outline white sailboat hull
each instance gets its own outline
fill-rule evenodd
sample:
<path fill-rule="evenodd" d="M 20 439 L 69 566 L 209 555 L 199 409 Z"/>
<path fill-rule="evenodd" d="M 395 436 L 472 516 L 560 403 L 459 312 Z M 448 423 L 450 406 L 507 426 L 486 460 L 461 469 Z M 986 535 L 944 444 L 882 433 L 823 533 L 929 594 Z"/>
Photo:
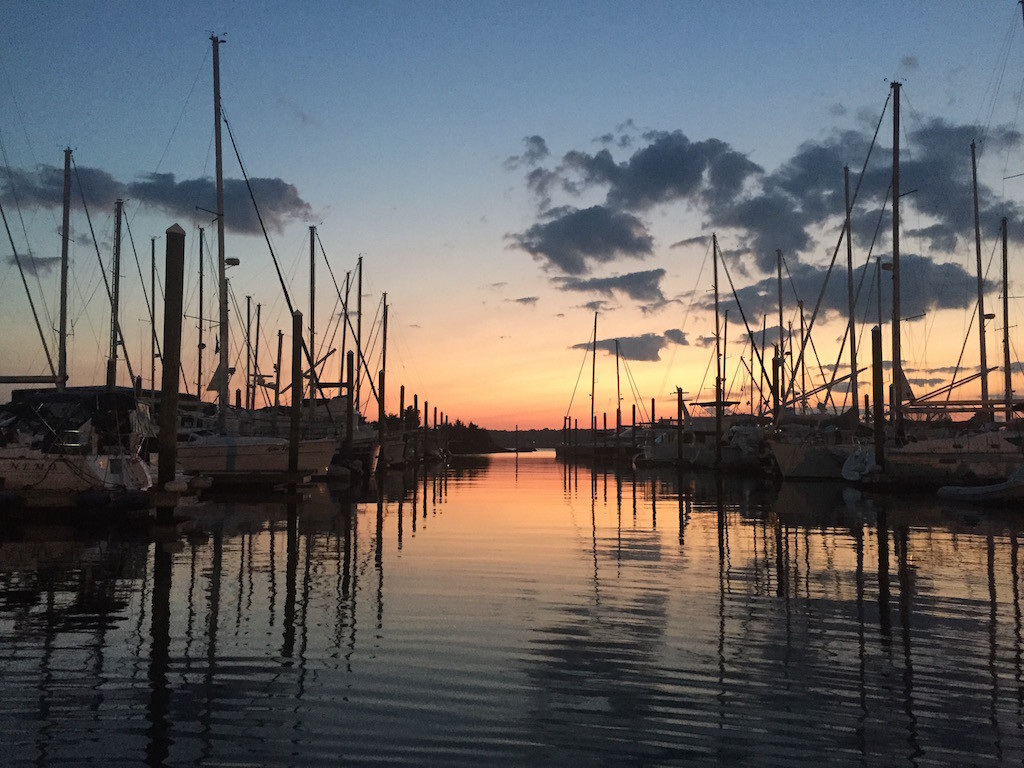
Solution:
<path fill-rule="evenodd" d="M 25 446 L 0 447 L 0 480 L 4 491 L 49 498 L 55 502 L 72 501 L 73 495 L 97 491 L 128 492 L 146 491 L 152 487 L 152 478 L 148 467 L 142 459 L 136 456 L 103 454 L 99 455 L 50 454 Z"/>
<path fill-rule="evenodd" d="M 184 473 L 195 475 L 220 475 L 234 473 L 288 472 L 289 440 L 282 438 L 227 435 L 215 435 L 195 438 L 177 445 L 178 465 Z M 337 448 L 337 440 L 333 438 L 302 440 L 299 444 L 298 470 L 303 473 L 324 474 Z"/>

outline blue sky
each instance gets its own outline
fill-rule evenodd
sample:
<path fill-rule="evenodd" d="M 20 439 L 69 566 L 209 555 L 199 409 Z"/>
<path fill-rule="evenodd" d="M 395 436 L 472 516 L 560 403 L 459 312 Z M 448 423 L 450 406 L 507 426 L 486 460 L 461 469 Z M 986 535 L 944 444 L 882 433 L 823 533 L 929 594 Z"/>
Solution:
<path fill-rule="evenodd" d="M 698 300 L 709 286 L 702 247 L 669 247 L 717 231 L 742 283 L 757 288 L 764 254 L 745 253 L 749 232 L 733 237 L 718 211 L 684 194 L 622 212 L 638 219 L 653 244 L 644 254 L 613 251 L 607 260 L 586 260 L 586 274 L 571 275 L 547 254 L 524 251 L 522 236 L 552 217 L 552 208 L 603 206 L 616 181 L 606 178 L 567 188 L 566 152 L 594 159 L 603 148 L 624 168 L 638 151 L 677 131 L 693 144 L 715 140 L 771 177 L 809 142 L 829 144 L 841 129 L 871 133 L 894 77 L 904 84 L 903 116 L 908 132 L 937 120 L 987 131 L 1018 128 L 1024 53 L 1020 7 L 1012 2 L 520 3 L 80 3 L 12 2 L 0 35 L 0 126 L 6 174 L 60 165 L 64 146 L 73 147 L 78 168 L 99 169 L 124 185 L 169 173 L 178 182 L 213 177 L 210 33 L 225 37 L 221 53 L 222 99 L 249 175 L 290 184 L 301 206 L 282 203 L 272 241 L 302 309 L 306 306 L 308 226 L 314 223 L 339 277 L 364 254 L 368 307 L 386 290 L 391 308 L 390 380 L 483 425 L 559 424 L 570 398 L 595 301 L 602 301 L 600 338 L 660 338 L 657 361 L 638 353 L 633 363 L 645 398 L 666 398 L 677 384 L 697 396 L 708 352 L 695 341 L 710 334 L 711 317 Z M 74 354 L 78 384 L 101 375 L 105 335 L 93 245 L 82 235 L 73 250 L 80 286 Z M 243 260 L 231 278 L 237 296 L 263 302 L 267 334 L 285 325 L 277 280 L 262 238 L 229 233 L 227 252 Z M 25 203 L 17 214 L 11 181 L 0 191 L 19 252 L 59 255 L 59 209 Z M 947 364 L 952 352 L 933 338 L 962 337 L 972 309 L 954 305 L 914 329 L 906 352 L 921 369 Z M 194 254 L 197 227 L 213 224 L 128 195 L 127 209 L 136 246 L 148 270 L 149 240 L 178 220 Z M 1019 141 L 986 142 L 980 176 L 994 197 L 1019 208 L 1022 183 L 1002 178 L 1024 171 Z M 572 279 L 619 279 L 661 268 L 659 307 L 624 293 L 569 287 Z M 0 243 L 0 321 L 23 324 L 28 307 L 5 240 Z M 130 355 L 141 357 L 144 313 L 134 262 L 123 278 L 126 305 L 122 321 Z M 831 222 L 815 221 L 805 254 L 791 254 L 792 265 L 819 265 L 835 244 L 842 210 Z M 43 358 L 0 340 L 3 366 L 15 373 L 42 373 Z M 949 251 L 936 252 L 934 240 L 910 245 L 933 260 L 973 266 L 973 250 L 960 239 Z M 90 207 L 103 259 L 109 259 L 113 211 Z M 545 168 L 563 186 L 542 202 L 525 178 L 534 168 Z M 318 300 L 326 327 L 333 294 L 322 267 Z M 536 163 L 525 162 L 526 137 L 540 137 L 547 154 Z M 38 288 L 55 307 L 54 275 L 41 274 Z M 225 176 L 240 177 L 225 132 Z M 856 174 L 864 157 L 852 143 L 847 161 Z M 885 119 L 877 162 L 890 145 L 891 129 Z M 907 144 L 906 159 L 926 158 L 929 149 Z M 664 342 L 668 329 L 685 334 L 685 346 Z M 75 216 L 72 233 L 86 232 L 85 218 Z M 818 345 L 832 347 L 835 334 L 825 333 Z"/>

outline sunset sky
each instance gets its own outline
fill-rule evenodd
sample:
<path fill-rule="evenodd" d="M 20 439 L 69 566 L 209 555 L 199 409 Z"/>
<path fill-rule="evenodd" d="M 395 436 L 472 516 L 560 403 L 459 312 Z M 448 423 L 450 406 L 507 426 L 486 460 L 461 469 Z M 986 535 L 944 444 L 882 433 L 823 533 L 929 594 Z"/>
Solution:
<path fill-rule="evenodd" d="M 494 428 L 561 427 L 563 416 L 589 420 L 590 364 L 585 352 L 598 312 L 596 410 L 615 418 L 617 338 L 623 406 L 674 416 L 677 385 L 689 400 L 713 398 L 710 238 L 715 232 L 751 328 L 777 339 L 776 248 L 785 255 L 784 324 L 798 333 L 797 290 L 809 322 L 843 224 L 843 165 L 857 187 L 876 126 L 882 121 L 854 211 L 854 263 L 871 262 L 857 309 L 862 366 L 870 360 L 868 327 L 877 317 L 874 257 L 892 257 L 887 188 L 892 164 L 891 80 L 902 82 L 901 154 L 903 367 L 918 393 L 949 382 L 963 347 L 959 376 L 979 366 L 970 144 L 977 141 L 982 243 L 990 366 L 1002 364 L 999 218 L 1009 220 L 1011 355 L 1019 359 L 1024 196 L 1024 22 L 1017 2 L 648 2 L 104 3 L 11 1 L 0 29 L 0 195 L 10 234 L 0 233 L 0 367 L 4 374 L 46 374 L 47 364 L 13 254 L 18 252 L 51 350 L 56 344 L 62 149 L 72 147 L 77 170 L 71 225 L 71 384 L 101 383 L 108 353 L 110 312 L 98 265 L 110 270 L 116 197 L 125 199 L 121 321 L 131 365 L 149 386 L 149 327 L 142 285 L 148 291 L 152 237 L 162 273 L 164 230 L 178 222 L 188 233 L 183 387 L 196 392 L 197 316 L 207 317 L 204 377 L 213 372 L 216 307 L 211 32 L 219 36 L 223 109 L 293 301 L 305 313 L 309 305 L 309 226 L 313 225 L 338 282 L 364 258 L 364 334 L 379 365 L 378 313 L 383 291 L 389 303 L 388 411 L 397 411 L 399 384 L 455 418 Z M 283 293 L 225 128 L 227 256 L 241 259 L 231 270 L 233 389 L 243 386 L 246 295 L 261 306 L 261 369 L 273 366 L 279 328 L 291 337 Z M 837 362 L 846 309 L 845 244 L 814 323 L 813 345 L 826 370 Z M 744 401 L 747 336 L 723 267 L 719 284 L 728 313 L 726 375 L 733 399 Z M 335 286 L 321 254 L 317 264 L 317 347 L 340 346 Z M 198 298 L 198 227 L 207 229 L 204 304 Z M 817 361 L 809 351 L 808 388 L 821 382 Z M 883 312 L 888 313 L 891 282 L 883 273 Z M 337 379 L 337 354 L 329 359 L 325 378 Z M 990 387 L 1002 393 L 1002 373 L 992 373 Z M 118 383 L 129 383 L 123 359 Z"/>

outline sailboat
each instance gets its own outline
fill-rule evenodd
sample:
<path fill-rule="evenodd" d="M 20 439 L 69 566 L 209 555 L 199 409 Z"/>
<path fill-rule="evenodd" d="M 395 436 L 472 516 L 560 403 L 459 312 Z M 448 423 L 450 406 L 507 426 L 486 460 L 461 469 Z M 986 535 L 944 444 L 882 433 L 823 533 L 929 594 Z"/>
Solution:
<path fill-rule="evenodd" d="M 893 387 L 890 409 L 891 439 L 873 449 L 861 448 L 846 459 L 842 469 L 844 479 L 861 484 L 930 487 L 1007 482 L 1024 464 L 1024 431 L 1013 420 L 1014 405 L 1010 383 L 1010 366 L 1008 332 L 1007 247 L 1006 218 L 1002 222 L 1003 260 L 1004 359 L 1006 381 L 1005 410 L 1006 422 L 1002 425 L 992 422 L 979 429 L 966 427 L 954 435 L 917 437 L 905 429 L 904 401 L 909 389 L 902 368 L 900 345 L 899 186 L 899 97 L 900 83 L 893 83 L 893 303 L 892 336 Z M 985 412 L 993 404 L 982 401 L 981 407 Z M 882 464 L 875 462 L 880 447 Z"/>
<path fill-rule="evenodd" d="M 747 415 L 729 415 L 724 412 L 726 407 L 736 405 L 737 401 L 726 401 L 724 389 L 724 356 L 722 348 L 722 327 L 719 305 L 718 261 L 719 253 L 717 234 L 712 235 L 714 309 L 715 317 L 715 399 L 711 401 L 695 403 L 702 408 L 713 409 L 714 416 L 692 416 L 682 398 L 682 391 L 677 388 L 678 420 L 665 427 L 654 427 L 648 434 L 641 453 L 634 459 L 637 465 L 674 465 L 695 469 L 738 470 L 759 468 L 761 461 L 761 428 L 754 417 Z"/>
<path fill-rule="evenodd" d="M 61 507 L 100 506 L 117 502 L 127 506 L 145 506 L 152 483 L 149 467 L 142 455 L 143 435 L 148 432 L 149 414 L 147 406 L 138 401 L 133 390 L 113 387 L 67 387 L 67 303 L 71 149 L 65 149 L 64 198 L 60 291 L 60 322 L 58 332 L 58 365 L 49 376 L 0 376 L 0 383 L 49 385 L 55 388 L 14 390 L 11 402 L 0 407 L 0 492 L 5 501 L 19 505 Z"/>
<path fill-rule="evenodd" d="M 220 348 L 219 364 L 212 378 L 218 394 L 217 427 L 215 432 L 193 431 L 176 447 L 179 468 L 186 474 L 199 474 L 220 480 L 248 478 L 258 480 L 258 473 L 282 473 L 289 469 L 289 442 L 287 438 L 255 435 L 242 435 L 228 429 L 229 399 L 229 356 L 228 291 L 226 274 L 224 205 L 219 58 L 220 39 L 212 34 L 215 142 Z M 325 474 L 338 446 L 337 438 L 299 440 L 298 471 L 303 474 Z M 292 397 L 301 397 L 301 387 L 294 387 Z"/>

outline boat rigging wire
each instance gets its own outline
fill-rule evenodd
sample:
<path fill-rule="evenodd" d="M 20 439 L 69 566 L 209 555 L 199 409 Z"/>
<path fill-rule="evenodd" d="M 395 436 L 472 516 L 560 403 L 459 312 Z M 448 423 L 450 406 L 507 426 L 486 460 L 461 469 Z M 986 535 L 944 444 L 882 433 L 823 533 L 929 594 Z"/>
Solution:
<path fill-rule="evenodd" d="M 363 352 L 361 341 L 356 347 L 362 367 L 366 374 L 374 399 L 378 398 L 373 376 L 371 375 L 368 362 Z M 347 300 L 341 299 L 346 326 L 352 333 L 353 339 L 356 339 L 356 330 L 351 321 L 348 310 L 348 304 Z M 321 250 L 323 254 L 337 294 L 340 299 L 341 297 L 341 291 L 327 257 L 321 240 Z M 317 232 L 317 240 L 320 241 L 319 234 Z"/>
<path fill-rule="evenodd" d="M 589 356 L 592 343 L 595 356 L 596 354 L 596 330 L 591 336 L 589 340 L 582 360 L 580 369 L 570 400 L 565 416 L 566 418 L 570 417 L 572 405 L 580 382 L 587 358 Z"/>
<path fill-rule="evenodd" d="M 104 269 L 102 259 L 87 204 L 77 165 L 72 154 L 71 161 L 82 203 L 89 227 L 90 233 L 100 268 L 100 272 L 107 295 L 109 305 L 113 306 L 113 298 L 109 280 Z M 119 345 L 123 351 L 130 378 L 134 383 L 134 373 L 131 366 L 121 327 L 120 318 L 114 318 L 115 329 Z"/>
<path fill-rule="evenodd" d="M 879 131 L 891 98 L 892 90 L 887 95 L 885 103 L 879 117 L 873 137 L 859 175 L 850 204 L 851 211 L 855 204 L 865 177 L 866 169 L 877 140 Z M 835 265 L 836 259 L 846 233 L 844 228 L 837 242 L 816 303 L 805 331 L 806 336 L 809 337 L 824 298 L 828 280 Z M 797 370 L 802 365 L 806 347 L 805 343 L 801 348 L 799 356 L 794 366 Z M 790 399 L 790 394 L 789 390 L 793 389 L 794 383 L 792 379 L 788 385 L 786 395 L 781 399 L 784 403 Z"/>
<path fill-rule="evenodd" d="M 0 150 L 2 154 L 9 181 L 9 186 L 14 202 L 28 252 L 28 256 L 33 264 L 32 272 L 35 278 L 39 297 L 47 323 L 50 328 L 54 327 L 53 316 L 49 308 L 39 275 L 40 270 L 35 265 L 35 258 L 32 254 L 28 233 L 13 177 L 5 143 L 3 141 L 2 134 L 0 134 Z M 23 280 L 25 279 L 21 265 L 19 263 L 19 269 L 22 273 Z M 14 249 L 12 239 L 12 250 Z"/>
<path fill-rule="evenodd" d="M 32 312 L 33 316 L 44 350 L 50 370 L 55 381 L 57 378 L 57 374 L 39 319 L 28 285 L 17 249 L 14 244 L 9 225 L 2 204 L 0 204 L 0 214 L 12 248 L 13 256 L 17 265 L 26 293 Z"/>

